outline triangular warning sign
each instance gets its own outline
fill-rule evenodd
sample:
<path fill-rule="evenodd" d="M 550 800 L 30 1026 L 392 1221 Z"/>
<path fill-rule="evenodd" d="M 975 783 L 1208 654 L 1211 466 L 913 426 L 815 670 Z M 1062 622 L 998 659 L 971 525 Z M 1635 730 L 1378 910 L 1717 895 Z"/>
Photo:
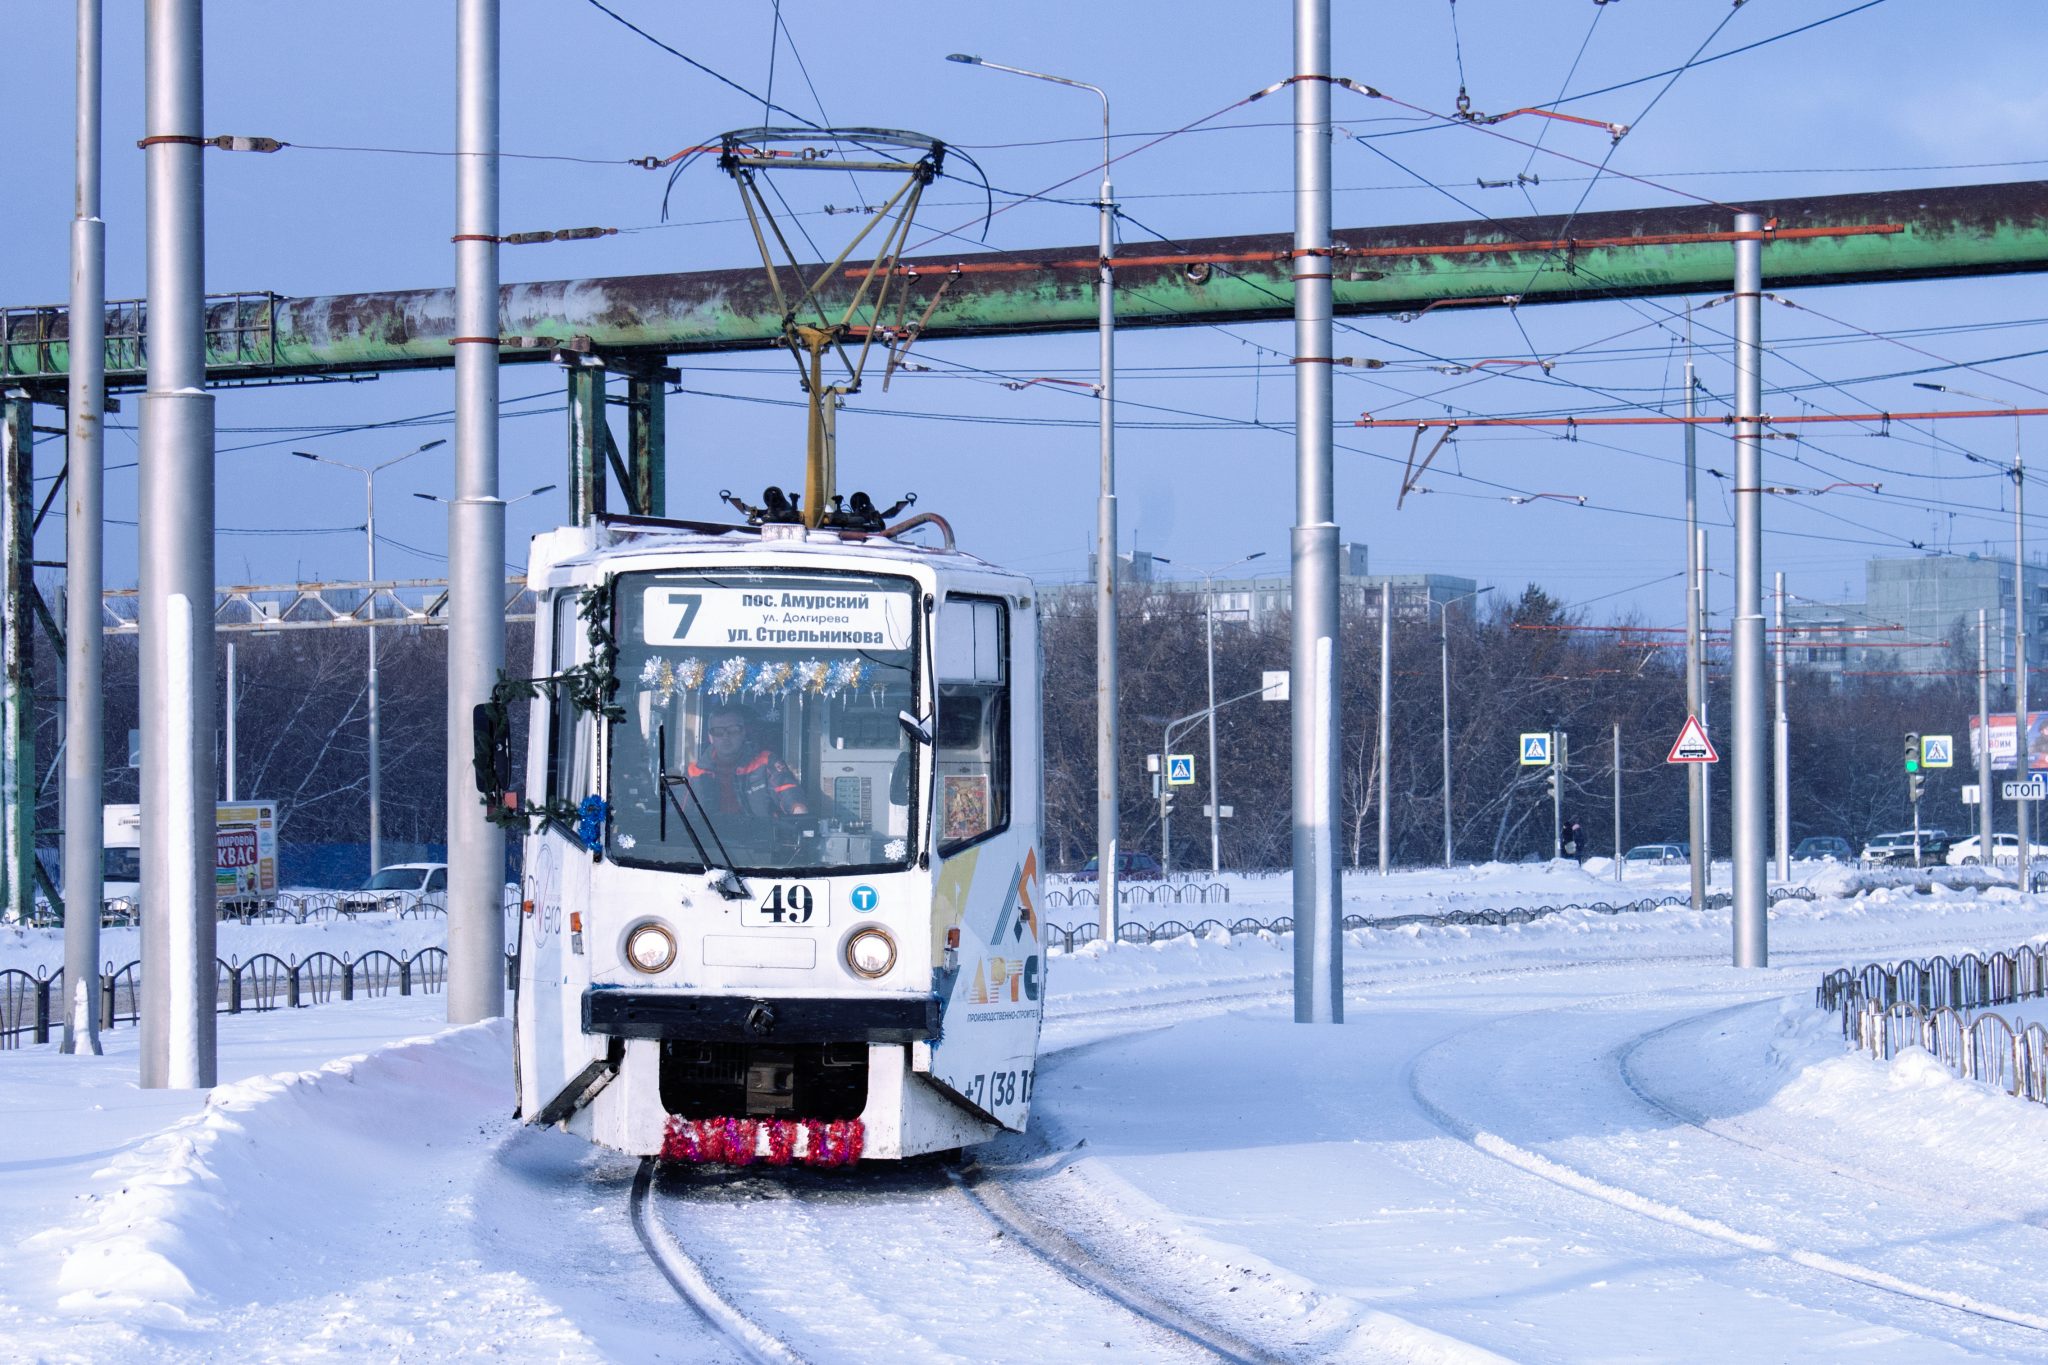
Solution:
<path fill-rule="evenodd" d="M 1718 763 L 1718 755 L 1696 716 L 1689 715 L 1667 758 L 1667 763 Z"/>

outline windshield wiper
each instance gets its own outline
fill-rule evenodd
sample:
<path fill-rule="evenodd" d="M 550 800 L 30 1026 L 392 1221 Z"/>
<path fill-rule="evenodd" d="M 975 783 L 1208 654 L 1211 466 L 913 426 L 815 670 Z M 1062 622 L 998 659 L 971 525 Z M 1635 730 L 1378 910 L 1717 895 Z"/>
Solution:
<path fill-rule="evenodd" d="M 733 862 L 687 772 L 672 775 L 666 765 L 666 722 L 657 727 L 658 782 L 660 790 L 658 835 L 663 843 L 667 842 L 667 816 L 669 805 L 673 806 L 695 848 L 699 862 L 708 873 L 714 870 L 714 865 L 688 813 L 673 791 L 679 785 L 687 792 L 719 856 L 718 861 L 722 866 L 709 883 L 726 900 L 750 899 L 751 893 L 734 869 Z"/>

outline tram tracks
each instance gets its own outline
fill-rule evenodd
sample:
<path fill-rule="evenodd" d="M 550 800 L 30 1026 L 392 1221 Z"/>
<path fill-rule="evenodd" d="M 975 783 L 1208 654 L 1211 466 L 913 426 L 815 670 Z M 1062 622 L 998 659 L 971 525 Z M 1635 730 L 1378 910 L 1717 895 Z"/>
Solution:
<path fill-rule="evenodd" d="M 1583 1012 L 1641 998 L 1633 993 L 1493 1019 L 1441 1039 L 1408 1063 L 1404 1075 L 1411 1098 L 1430 1124 L 1494 1161 L 1614 1209 L 1876 1293 L 1912 1301 L 1941 1311 L 2038 1333 L 2048 1333 L 2048 1315 L 1993 1302 L 1977 1294 L 1926 1282 L 1737 1222 L 1722 1214 L 1699 1211 L 1635 1186 L 1641 1182 L 1621 1182 L 1496 1131 L 1505 1125 L 1484 1123 L 1457 1111 L 1442 1093 L 1423 1080 L 1431 1058 L 1470 1044 L 1472 1036 L 1508 1023 L 1524 1025 L 1543 1018 Z M 1628 1070 L 1628 1059 L 1644 1044 L 1677 1028 L 1762 1003 L 1754 998 L 1691 1015 L 1637 1034 L 1604 1053 L 1622 1086 L 1644 1110 L 1692 1129 L 1717 1142 L 1838 1178 L 1909 1195 L 1919 1204 L 1930 1201 L 1927 1190 L 1907 1190 L 1801 1155 L 1796 1157 L 1773 1144 L 1740 1141 L 1649 1096 Z M 2027 1227 L 2007 1214 L 2001 1221 Z"/>
<path fill-rule="evenodd" d="M 1123 1319 L 1130 1346 L 1151 1357 L 1261 1361 L 1300 1358 L 1306 1342 L 1275 1352 L 1200 1316 L 1186 1293 L 1170 1298 L 1111 1265 L 1007 1190 L 1008 1177 L 974 1163 L 953 1171 L 926 1164 L 908 1187 L 897 1170 L 880 1179 L 893 1193 L 949 1197 L 978 1220 L 983 1240 L 1001 1239 L 1010 1265 L 1025 1255 L 1073 1292 Z M 889 1347 L 790 1329 L 788 1308 L 762 1305 L 759 1280 L 728 1275 L 718 1246 L 696 1246 L 665 1213 L 686 1217 L 701 1210 L 702 1201 L 684 1180 L 664 1190 L 652 1159 L 643 1163 L 633 1189 L 633 1226 L 641 1244 L 678 1297 L 747 1360 L 779 1362 L 868 1356 L 889 1350 L 934 1358 L 986 1354 L 986 1345 L 956 1348 L 949 1338 L 918 1333 Z M 1479 1130 L 1432 1104 L 1418 1089 L 1413 1064 L 1406 1073 L 1418 1104 L 1438 1127 L 1493 1157 L 1610 1204 L 1886 1293 L 2028 1329 L 2048 1329 L 2048 1320 L 1797 1248 L 1645 1198 L 1500 1138 L 1478 1143 Z M 1289 980 L 1178 982 L 1062 1012 L 1047 1023 L 1083 1033 L 1068 1048 L 1081 1049 L 1126 1034 L 1290 998 Z M 1437 963 L 1438 970 L 1387 970 L 1384 963 L 1357 966 L 1346 974 L 1346 991 L 1366 996 L 1466 982 L 1720 962 L 1720 952 L 1500 965 Z M 807 1188 L 780 1202 L 771 1191 L 787 1191 L 792 1178 L 817 1183 L 818 1173 L 740 1172 L 737 1178 L 768 1192 L 749 1206 L 758 1236 L 826 1248 L 845 1242 L 801 1236 L 788 1240 L 758 1216 L 782 1203 L 784 1213 L 832 1203 L 872 1208 L 874 1173 L 835 1172 L 823 1177 L 832 1188 Z M 867 1307 L 884 1317 L 902 1317 L 906 1284 L 871 1284 Z M 949 1262 L 916 1228 L 898 1228 L 898 1240 L 936 1270 Z M 871 1246 L 890 1242 L 890 1229 L 864 1226 L 854 1234 Z M 1832 962 L 1839 953 L 1811 948 L 1779 956 Z M 1637 1092 L 1641 1104 L 1665 1112 L 1651 1096 Z M 1100 1329 L 1084 1344 L 1101 1350 Z M 931 1317 L 948 1316 L 942 1298 Z"/>
<path fill-rule="evenodd" d="M 1122 1278 L 1016 1204 L 988 1172 L 930 1161 L 857 1172 L 660 1172 L 652 1158 L 643 1162 L 631 1196 L 635 1231 L 671 1289 L 743 1358 L 757 1363 L 867 1359 L 983 1359 L 1029 1354 L 1055 1359 L 1104 1349 L 1148 1359 L 1223 1361 L 1261 1365 L 1281 1358 L 1175 1309 Z M 1030 1329 L 1008 1335 L 1007 1323 Z"/>
<path fill-rule="evenodd" d="M 702 1322 L 727 1339 L 743 1358 L 758 1365 L 793 1365 L 804 1360 L 789 1344 L 749 1319 L 714 1286 L 698 1262 L 686 1252 L 665 1222 L 649 1207 L 659 1162 L 648 1156 L 640 1161 L 629 1195 L 629 1217 L 637 1239 L 661 1275 L 678 1297 Z"/>

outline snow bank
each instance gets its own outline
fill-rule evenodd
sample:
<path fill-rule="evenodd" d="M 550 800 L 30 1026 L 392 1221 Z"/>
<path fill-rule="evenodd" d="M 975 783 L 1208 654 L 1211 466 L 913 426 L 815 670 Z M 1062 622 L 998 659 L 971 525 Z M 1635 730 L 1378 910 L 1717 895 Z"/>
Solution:
<path fill-rule="evenodd" d="M 175 1325 L 206 1300 L 230 1304 L 270 1296 L 280 1255 L 332 1254 L 327 1237 L 376 1239 L 359 1214 L 416 1177 L 423 1155 L 438 1145 L 448 1150 L 509 1109 L 509 1024 L 497 1020 L 331 1062 L 318 1069 L 218 1086 L 203 1111 L 178 1122 L 95 1175 L 103 1189 L 83 1227 L 46 1232 L 37 1239 L 65 1254 L 58 1278 L 63 1311 Z"/>
<path fill-rule="evenodd" d="M 2013 874 L 1999 869 L 1980 866 L 1937 867 L 1921 869 L 1901 868 L 1878 868 L 1864 869 L 1846 866 L 1829 866 L 1805 883 L 1817 896 L 1838 898 L 1856 896 L 1875 890 L 1901 888 L 1926 891 L 1939 887 L 1954 890 L 1970 889 L 1974 890 L 2013 889 Z"/>
<path fill-rule="evenodd" d="M 1940 1197 L 1962 1218 L 1977 1216 L 2038 1222 L 2048 1217 L 2048 1198 L 2040 1193 L 2039 1172 L 2048 1166 L 2048 1107 L 2021 1101 L 1986 1083 L 1961 1079 L 1925 1049 L 1908 1048 L 1888 1063 L 1844 1048 L 1837 1015 L 1795 998 L 1784 1001 L 1754 1057 L 1756 1070 L 1744 1079 L 1725 1074 L 1721 1084 L 1749 1096 L 1750 1108 L 1740 1116 L 1743 1130 L 1837 1161 L 1883 1183 Z M 1739 1046 L 1704 1071 L 1741 1063 Z M 1697 1068 L 1704 1053 L 1688 1057 Z"/>

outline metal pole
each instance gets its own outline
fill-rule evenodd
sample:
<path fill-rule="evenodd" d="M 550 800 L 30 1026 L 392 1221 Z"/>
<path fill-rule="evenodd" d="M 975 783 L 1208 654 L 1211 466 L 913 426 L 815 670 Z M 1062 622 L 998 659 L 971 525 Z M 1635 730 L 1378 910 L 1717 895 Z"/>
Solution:
<path fill-rule="evenodd" d="M 151 332 L 140 424 L 140 649 L 143 965 L 139 1078 L 145 1088 L 209 1088 L 216 1080 L 215 826 L 213 617 L 214 401 L 205 390 L 205 301 L 203 276 L 202 111 L 202 0 L 146 0 L 147 305 Z"/>
<path fill-rule="evenodd" d="M 1613 779 L 1615 878 L 1619 883 L 1622 879 L 1624 861 L 1623 857 L 1624 849 L 1622 837 L 1622 789 L 1621 766 L 1622 762 L 1621 725 L 1617 720 L 1613 725 Z"/>
<path fill-rule="evenodd" d="M 1378 871 L 1383 878 L 1389 874 L 1390 815 L 1389 795 L 1390 773 L 1390 662 L 1391 640 L 1391 581 L 1383 581 L 1381 623 L 1378 758 Z"/>
<path fill-rule="evenodd" d="M 5 918 L 24 927 L 33 919 L 36 895 L 34 818 L 37 793 L 35 752 L 32 579 L 33 569 L 33 531 L 34 399 L 24 390 L 9 390 L 4 400 L 4 433 L 0 433 L 0 544 L 4 544 L 4 582 L 0 582 L 0 658 L 4 658 L 4 697 L 0 697 L 0 817 L 0 826 L 4 826 Z"/>
<path fill-rule="evenodd" d="M 1117 516 L 1114 435 L 1114 277 L 1112 264 L 1114 204 L 1110 170 L 1110 109 L 1107 94 L 1098 89 L 1103 108 L 1103 169 L 1098 206 L 1098 368 L 1099 476 L 1097 513 L 1097 791 L 1099 924 L 1103 940 L 1114 943 L 1118 927 L 1119 753 L 1117 705 L 1119 696 Z"/>
<path fill-rule="evenodd" d="M 238 694 L 237 651 L 235 643 L 231 637 L 226 644 L 225 686 L 226 690 L 224 716 L 225 742 L 224 746 L 225 770 L 223 781 L 223 799 L 228 802 L 237 801 L 237 698 Z"/>
<path fill-rule="evenodd" d="M 457 216 L 456 495 L 450 506 L 447 816 L 449 879 L 449 1020 L 460 1025 L 503 1014 L 504 986 L 502 899 L 505 867 L 503 831 L 487 820 L 471 780 L 472 710 L 488 699 L 504 656 L 503 594 L 505 506 L 498 495 L 499 293 L 497 248 L 499 189 L 499 0 L 458 0 Z"/>
<path fill-rule="evenodd" d="M 1760 301 L 1762 284 L 1762 217 L 1756 213 L 1737 214 L 1735 231 L 1754 235 L 1735 242 L 1736 474 L 1734 496 L 1736 547 L 1735 599 L 1731 611 L 1733 673 L 1730 737 L 1733 868 L 1733 965 L 1760 969 L 1768 964 L 1766 825 L 1767 766 L 1764 631 L 1761 582 L 1762 445 L 1758 417 L 1762 410 Z"/>
<path fill-rule="evenodd" d="M 1212 877 L 1220 872 L 1220 818 L 1217 747 L 1214 654 L 1214 599 L 1213 574 L 1205 575 L 1205 613 L 1207 668 L 1207 688 L 1208 772 L 1209 776 L 1211 867 Z"/>
<path fill-rule="evenodd" d="M 1774 725 L 1774 793 L 1776 873 L 1781 883 L 1790 879 L 1789 765 L 1789 722 L 1787 698 L 1786 591 L 1783 571 L 1775 573 L 1776 623 Z"/>
<path fill-rule="evenodd" d="M 1686 525 L 1686 637 L 1685 684 L 1688 715 L 1705 721 L 1702 714 L 1702 573 L 1703 549 L 1697 525 L 1697 476 L 1696 427 L 1689 421 L 1683 429 Z M 1689 860 L 1691 905 L 1696 912 L 1705 908 L 1708 849 L 1705 818 L 1707 764 L 1687 764 Z M 1693 363 L 1689 355 L 1685 365 L 1685 411 L 1688 418 L 1694 417 L 1697 387 Z"/>
<path fill-rule="evenodd" d="M 1442 720 L 1441 737 L 1443 777 L 1444 851 L 1444 865 L 1448 870 L 1453 864 L 1453 848 L 1451 774 L 1450 684 L 1448 648 L 1448 603 L 1440 615 L 1440 643 Z"/>
<path fill-rule="evenodd" d="M 1169 779 L 1171 763 L 1168 754 L 1170 746 L 1170 725 L 1163 733 L 1160 758 L 1161 770 L 1157 776 L 1161 842 L 1160 851 L 1161 872 L 1163 876 L 1170 876 L 1172 870 L 1170 847 L 1170 808 L 1173 795 Z"/>
<path fill-rule="evenodd" d="M 65 711 L 67 745 L 64 770 L 65 995 L 62 1053 L 101 1055 L 97 998 L 103 860 L 102 579 L 105 233 L 100 209 L 103 0 L 77 0 L 76 200 L 71 239 L 67 437 Z"/>
<path fill-rule="evenodd" d="M 1553 798 L 1553 861 L 1562 858 L 1562 789 L 1564 781 L 1565 767 L 1563 760 L 1563 738 L 1561 732 L 1553 730 L 1551 735 L 1552 792 Z"/>
<path fill-rule="evenodd" d="M 1297 505 L 1291 540 L 1293 721 L 1291 766 L 1293 827 L 1294 999 L 1296 1022 L 1342 1022 L 1341 871 L 1336 843 L 1337 755 L 1341 731 L 1336 681 L 1340 664 L 1332 422 L 1332 305 L 1330 217 L 1329 0 L 1294 0 L 1295 199 L 1294 279 Z"/>
<path fill-rule="evenodd" d="M 2024 470 L 2016 415 L 2016 439 L 2013 469 L 2015 558 L 2015 614 L 2014 637 L 2015 677 L 2015 735 L 2017 747 L 2017 779 L 2024 781 L 2031 775 L 2031 731 L 2029 709 L 2029 669 L 2024 537 Z M 2017 844 L 2017 886 L 2023 893 L 2030 888 L 2031 855 L 2030 810 L 2026 801 L 2015 801 L 2015 817 Z"/>
<path fill-rule="evenodd" d="M 1977 773 L 1979 792 L 1978 830 L 1980 863 L 1987 868 L 1995 865 L 1995 850 L 1992 781 L 1992 762 L 1988 708 L 1990 655 L 1988 649 L 1988 616 L 1985 609 L 1979 608 L 1977 668 L 1978 680 L 1978 726 Z"/>
<path fill-rule="evenodd" d="M 367 645 L 367 674 L 368 808 L 369 870 L 372 876 L 383 866 L 381 850 L 381 774 L 379 677 L 375 615 L 375 588 L 371 587 L 369 607 L 369 624 L 365 630 Z M 367 581 L 374 585 L 377 580 L 374 515 L 374 470 L 365 470 L 366 492 L 366 555 Z"/>
<path fill-rule="evenodd" d="M 1712 735 L 1711 698 L 1708 683 L 1708 648 L 1704 632 L 1710 617 L 1708 601 L 1709 574 L 1708 563 L 1708 533 L 1702 528 L 1697 534 L 1697 555 L 1699 567 L 1696 590 L 1702 635 L 1696 687 L 1699 697 L 1699 714 L 1702 726 Z M 1697 765 L 1700 771 L 1701 792 L 1699 841 L 1703 852 L 1701 865 L 1702 887 L 1711 885 L 1712 863 L 1712 765 Z"/>

